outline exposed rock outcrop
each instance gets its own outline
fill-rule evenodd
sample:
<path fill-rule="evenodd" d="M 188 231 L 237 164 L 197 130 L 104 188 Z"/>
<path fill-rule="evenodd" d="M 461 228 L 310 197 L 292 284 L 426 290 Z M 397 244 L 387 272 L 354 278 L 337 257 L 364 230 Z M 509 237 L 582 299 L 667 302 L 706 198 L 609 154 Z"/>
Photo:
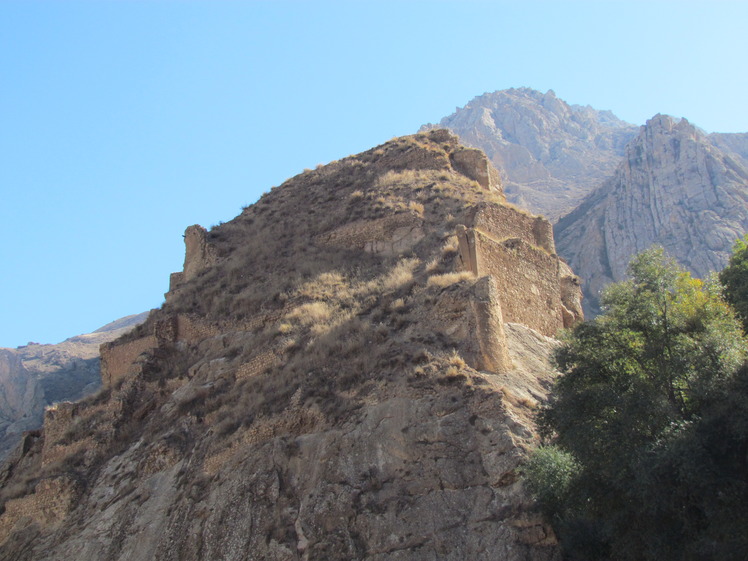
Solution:
<path fill-rule="evenodd" d="M 79 404 L 63 404 L 48 410 L 43 433 L 29 436 L 1 477 L 0 556 L 23 560 L 194 560 L 203 559 L 352 560 L 558 560 L 553 533 L 534 511 L 519 481 L 518 467 L 537 439 L 533 423 L 534 407 L 545 398 L 553 375 L 548 363 L 555 331 L 579 317 L 580 291 L 569 268 L 555 255 L 550 223 L 507 206 L 495 171 L 481 153 L 462 147 L 453 135 L 441 130 L 396 140 L 290 179 L 233 220 L 209 231 L 188 228 L 185 271 L 173 282 L 164 307 L 128 335 L 102 348 L 106 387 L 102 392 Z"/>
<path fill-rule="evenodd" d="M 556 224 L 556 237 L 559 251 L 585 282 L 587 313 L 595 312 L 600 290 L 609 282 L 623 280 L 630 257 L 654 244 L 662 245 L 668 253 L 701 279 L 725 266 L 734 243 L 748 228 L 748 171 L 738 157 L 722 151 L 688 121 L 657 115 L 641 128 L 638 137 L 627 146 L 625 158 L 614 175 L 576 209 Z"/>
<path fill-rule="evenodd" d="M 637 128 L 618 119 L 610 111 L 597 111 L 588 106 L 570 106 L 549 90 L 546 94 L 527 88 L 520 88 L 487 93 L 477 97 L 451 115 L 442 119 L 438 126 L 450 129 L 464 142 L 485 152 L 495 166 L 504 176 L 504 188 L 509 201 L 533 212 L 542 214 L 554 221 L 577 206 L 584 197 L 612 174 L 623 155 L 625 144 L 635 136 Z M 435 126 L 426 124 L 425 129 Z"/>

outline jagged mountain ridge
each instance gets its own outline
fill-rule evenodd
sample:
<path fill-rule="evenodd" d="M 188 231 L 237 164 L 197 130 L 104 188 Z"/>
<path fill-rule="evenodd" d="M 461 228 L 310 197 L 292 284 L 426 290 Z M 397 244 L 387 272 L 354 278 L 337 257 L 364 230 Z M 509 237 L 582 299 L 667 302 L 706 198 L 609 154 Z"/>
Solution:
<path fill-rule="evenodd" d="M 588 317 L 597 313 L 600 290 L 609 282 L 623 280 L 627 263 L 634 254 L 656 243 L 664 246 L 680 263 L 700 278 L 725 266 L 734 240 L 746 233 L 745 172 L 748 168 L 748 133 L 706 133 L 683 120 L 658 115 L 640 129 L 619 120 L 609 113 L 567 104 L 550 91 L 545 94 L 523 87 L 482 95 L 440 122 L 470 144 L 486 150 L 504 175 L 510 178 L 508 199 L 517 202 L 533 200 L 529 207 L 557 219 L 555 227 L 559 253 L 584 280 L 585 308 Z M 563 165 L 571 161 L 576 165 L 564 169 Z M 589 170 L 575 175 L 577 167 Z"/>
<path fill-rule="evenodd" d="M 595 313 L 600 290 L 608 283 L 623 280 L 630 257 L 654 244 L 662 245 L 667 252 L 698 277 L 704 278 L 726 266 L 734 242 L 748 230 L 748 170 L 739 156 L 724 152 L 714 144 L 714 135 L 708 136 L 684 119 L 658 115 L 642 126 L 638 136 L 627 146 L 625 158 L 612 177 L 593 193 L 574 211 L 560 220 L 555 227 L 559 251 L 584 280 L 587 314 Z M 718 143 L 724 145 L 725 138 L 741 140 L 739 136 L 720 135 Z"/>
<path fill-rule="evenodd" d="M 554 222 L 561 216 L 573 210 L 585 196 L 611 175 L 624 153 L 624 146 L 636 135 L 637 127 L 619 119 L 609 111 L 598 111 L 588 106 L 570 105 L 558 98 L 552 90 L 543 93 L 527 88 L 514 88 L 480 95 L 440 121 L 438 126 L 452 130 L 466 144 L 483 150 L 502 174 L 507 200 L 519 206 L 544 215 Z M 435 125 L 425 125 L 424 130 Z"/>
<path fill-rule="evenodd" d="M 101 344 L 115 339 L 146 320 L 147 312 L 125 317 L 100 328 L 92 333 L 75 336 L 57 344 L 44 344 L 32 343 L 16 348 L 0 348 L 0 464 L 17 444 L 25 431 L 38 429 L 42 424 L 44 408 L 58 401 L 77 400 L 95 391 L 101 384 L 99 365 L 99 348 Z"/>
<path fill-rule="evenodd" d="M 208 231 L 194 225 L 185 232 L 186 256 L 183 272 L 173 274 L 165 306 L 127 336 L 102 347 L 103 392 L 78 404 L 62 404 L 48 411 L 41 436 L 29 435 L 1 476 L 0 555 L 25 560 L 359 559 L 368 561 L 446 559 L 557 560 L 554 536 L 531 508 L 516 471 L 528 448 L 536 444 L 532 409 L 546 396 L 553 374 L 546 359 L 555 342 L 546 336 L 580 319 L 579 281 L 555 253 L 550 223 L 506 205 L 497 174 L 480 151 L 461 147 L 446 130 L 396 140 L 289 180 L 233 220 Z"/>

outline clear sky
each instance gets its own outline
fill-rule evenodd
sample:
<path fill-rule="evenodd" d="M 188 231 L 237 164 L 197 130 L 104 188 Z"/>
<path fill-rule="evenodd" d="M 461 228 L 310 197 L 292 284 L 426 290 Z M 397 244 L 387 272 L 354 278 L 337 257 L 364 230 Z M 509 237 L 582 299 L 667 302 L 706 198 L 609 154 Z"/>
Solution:
<path fill-rule="evenodd" d="M 524 86 L 553 91 L 564 101 L 611 110 L 622 119 L 639 125 L 658 112 L 686 118 L 709 132 L 748 132 L 746 56 L 748 52 L 748 2 L 728 1 L 499 1 L 297 2 L 60 1 L 0 1 L 0 346 L 13 347 L 32 341 L 51 343 L 95 329 L 115 319 L 162 305 L 170 272 L 182 270 L 184 228 L 197 222 L 207 227 L 232 218 L 271 187 L 307 168 L 365 150 L 399 135 L 415 133 L 422 123 L 435 122 L 484 92 Z"/>

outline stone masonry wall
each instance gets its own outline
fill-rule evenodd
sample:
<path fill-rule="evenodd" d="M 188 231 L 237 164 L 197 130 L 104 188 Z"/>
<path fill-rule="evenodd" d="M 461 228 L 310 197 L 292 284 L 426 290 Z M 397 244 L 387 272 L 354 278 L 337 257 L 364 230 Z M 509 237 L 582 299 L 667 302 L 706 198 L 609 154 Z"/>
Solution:
<path fill-rule="evenodd" d="M 530 244 L 544 249 L 551 254 L 556 254 L 553 236 L 552 224 L 542 217 L 525 214 L 509 206 L 481 204 L 476 209 L 471 226 L 500 241 L 509 238 L 518 238 Z"/>
<path fill-rule="evenodd" d="M 115 342 L 103 344 L 100 349 L 101 355 L 101 371 L 102 383 L 106 386 L 112 386 L 120 379 L 139 372 L 139 366 L 136 359 L 143 353 L 158 346 L 158 341 L 154 335 L 150 335 L 122 344 Z"/>
<path fill-rule="evenodd" d="M 558 270 L 558 258 L 517 238 L 511 238 L 500 243 L 480 233 L 476 236 L 477 252 L 480 256 L 480 275 L 491 275 L 495 280 L 500 298 L 504 321 L 523 324 L 547 336 L 555 336 L 560 328 L 564 327 Z"/>
<path fill-rule="evenodd" d="M 361 220 L 356 222 L 345 224 L 334 230 L 317 237 L 315 241 L 322 245 L 342 248 L 363 250 L 370 253 L 386 255 L 396 255 L 408 250 L 424 237 L 423 221 L 418 215 L 411 213 L 401 213 L 374 220 Z"/>
<path fill-rule="evenodd" d="M 0 542 L 4 541 L 12 531 L 17 522 L 31 519 L 44 526 L 54 526 L 63 520 L 79 495 L 79 488 L 72 478 L 64 476 L 54 478 L 43 479 L 36 485 L 34 493 L 17 499 L 9 500 L 5 506 L 5 511 L 0 519 Z"/>

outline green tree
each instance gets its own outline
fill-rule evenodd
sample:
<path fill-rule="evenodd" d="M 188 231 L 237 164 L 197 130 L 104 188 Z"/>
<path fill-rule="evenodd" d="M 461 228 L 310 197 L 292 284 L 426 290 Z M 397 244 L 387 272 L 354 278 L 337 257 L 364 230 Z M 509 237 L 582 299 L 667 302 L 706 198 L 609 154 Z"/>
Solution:
<path fill-rule="evenodd" d="M 716 443 L 723 438 L 730 415 L 722 409 L 730 388 L 737 388 L 746 349 L 740 325 L 721 297 L 717 283 L 696 280 L 665 255 L 661 248 L 654 248 L 635 257 L 629 267 L 630 280 L 609 286 L 602 298 L 604 314 L 569 331 L 555 358 L 561 374 L 555 386 L 551 402 L 540 414 L 541 429 L 577 466 L 563 493 L 554 497 L 555 524 L 570 559 L 717 559 L 716 550 L 725 555 L 713 506 L 725 469 Z M 748 504 L 744 477 L 730 479 L 734 491 Z M 738 443 L 746 426 L 738 424 L 729 438 Z M 542 489 L 536 474 L 528 473 L 529 489 Z M 547 473 L 557 473 L 563 466 L 545 467 Z M 535 493 L 542 505 L 545 498 Z"/>
<path fill-rule="evenodd" d="M 724 287 L 724 295 L 727 302 L 732 306 L 736 313 L 743 323 L 744 329 L 748 333 L 748 234 L 742 239 L 737 240 L 733 248 L 733 252 L 728 265 L 720 272 L 719 277 L 720 281 Z"/>

